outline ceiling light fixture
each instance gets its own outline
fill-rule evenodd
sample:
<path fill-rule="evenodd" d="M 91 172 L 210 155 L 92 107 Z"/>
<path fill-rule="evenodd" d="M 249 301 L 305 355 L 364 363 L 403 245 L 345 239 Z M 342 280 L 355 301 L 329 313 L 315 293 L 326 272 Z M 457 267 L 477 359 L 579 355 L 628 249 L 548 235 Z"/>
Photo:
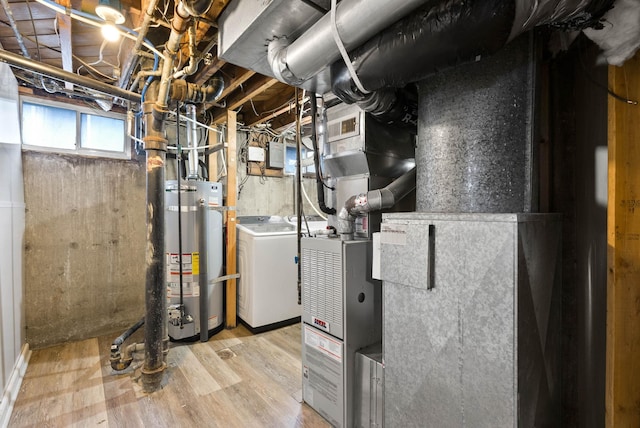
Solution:
<path fill-rule="evenodd" d="M 101 27 L 101 32 L 105 40 L 112 42 L 119 40 L 120 34 L 116 26 L 125 23 L 125 18 L 121 11 L 121 5 L 119 0 L 100 0 L 98 5 L 95 9 L 96 14 L 106 22 Z"/>

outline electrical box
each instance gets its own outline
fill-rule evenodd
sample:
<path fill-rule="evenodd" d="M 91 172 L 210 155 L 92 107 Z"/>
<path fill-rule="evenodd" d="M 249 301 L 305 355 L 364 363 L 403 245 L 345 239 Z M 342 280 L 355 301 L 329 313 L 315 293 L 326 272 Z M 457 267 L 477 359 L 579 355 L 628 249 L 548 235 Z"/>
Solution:
<path fill-rule="evenodd" d="M 264 162 L 265 160 L 265 151 L 263 148 L 259 147 L 249 146 L 248 149 L 248 161 L 253 162 Z"/>
<path fill-rule="evenodd" d="M 270 141 L 268 147 L 267 168 L 278 169 L 284 169 L 284 143 L 276 141 Z"/>

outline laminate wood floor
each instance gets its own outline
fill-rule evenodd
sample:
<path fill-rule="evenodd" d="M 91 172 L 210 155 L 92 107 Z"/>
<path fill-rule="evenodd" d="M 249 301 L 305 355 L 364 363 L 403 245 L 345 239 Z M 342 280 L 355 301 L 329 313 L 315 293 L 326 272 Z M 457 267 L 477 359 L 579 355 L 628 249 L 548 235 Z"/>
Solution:
<path fill-rule="evenodd" d="M 113 372 L 109 360 L 109 347 L 116 335 L 100 337 L 33 351 L 10 421 L 9 427 L 266 427 L 326 427 L 330 426 L 316 412 L 301 401 L 301 334 L 300 323 L 254 336 L 243 326 L 218 333 L 206 343 L 172 344 L 168 358 L 168 365 L 163 389 L 151 394 L 145 394 L 136 380 L 139 372 L 132 367 L 142 364 L 143 353 L 138 353 L 131 367 L 124 372 Z M 133 339 L 142 340 L 139 331 Z"/>

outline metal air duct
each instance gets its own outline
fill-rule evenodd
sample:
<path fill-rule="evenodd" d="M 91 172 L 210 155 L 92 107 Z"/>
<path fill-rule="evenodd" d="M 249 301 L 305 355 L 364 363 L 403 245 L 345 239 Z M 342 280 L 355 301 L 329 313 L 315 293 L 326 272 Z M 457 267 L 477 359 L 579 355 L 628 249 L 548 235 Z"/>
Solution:
<path fill-rule="evenodd" d="M 333 36 L 333 24 L 331 14 L 327 13 L 301 36 L 289 45 L 287 39 L 277 38 L 271 42 L 268 49 L 269 53 L 269 62 L 275 75 L 278 79 L 290 84 L 298 84 L 310 78 L 335 61 L 341 56 Z M 404 1 L 372 0 L 367 1 L 355 0 L 343 0 L 337 5 L 335 13 L 335 26 L 342 42 L 346 49 L 353 49 L 420 6 L 434 4 L 438 0 L 408 0 Z"/>
<path fill-rule="evenodd" d="M 376 115 L 383 115 L 392 107 L 397 108 L 398 101 L 391 98 L 386 94 L 384 98 L 374 92 L 383 88 L 401 88 L 412 82 L 416 82 L 445 69 L 461 64 L 477 61 L 496 52 L 519 35 L 538 25 L 548 24 L 565 29 L 582 29 L 601 25 L 599 20 L 611 6 L 614 0 L 549 0 L 545 1 L 519 0 L 508 2 L 497 0 L 445 0 L 436 5 L 427 4 L 405 19 L 396 23 L 367 41 L 365 44 L 350 52 L 351 61 L 356 74 L 364 89 L 373 93 L 367 94 L 358 89 L 344 62 L 340 60 L 331 66 L 332 91 L 346 103 L 357 103 L 366 111 L 376 111 Z"/>

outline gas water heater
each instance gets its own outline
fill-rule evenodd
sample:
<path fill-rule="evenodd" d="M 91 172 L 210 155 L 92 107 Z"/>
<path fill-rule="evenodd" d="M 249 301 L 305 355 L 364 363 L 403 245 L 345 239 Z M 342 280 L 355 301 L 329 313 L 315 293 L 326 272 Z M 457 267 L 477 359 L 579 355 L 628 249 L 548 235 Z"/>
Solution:
<path fill-rule="evenodd" d="M 223 282 L 215 280 L 223 275 L 223 243 L 222 212 L 218 209 L 222 204 L 222 187 L 220 183 L 190 180 L 184 181 L 168 180 L 165 189 L 165 250 L 167 261 L 168 334 L 171 340 L 198 340 L 205 341 L 223 327 Z"/>

